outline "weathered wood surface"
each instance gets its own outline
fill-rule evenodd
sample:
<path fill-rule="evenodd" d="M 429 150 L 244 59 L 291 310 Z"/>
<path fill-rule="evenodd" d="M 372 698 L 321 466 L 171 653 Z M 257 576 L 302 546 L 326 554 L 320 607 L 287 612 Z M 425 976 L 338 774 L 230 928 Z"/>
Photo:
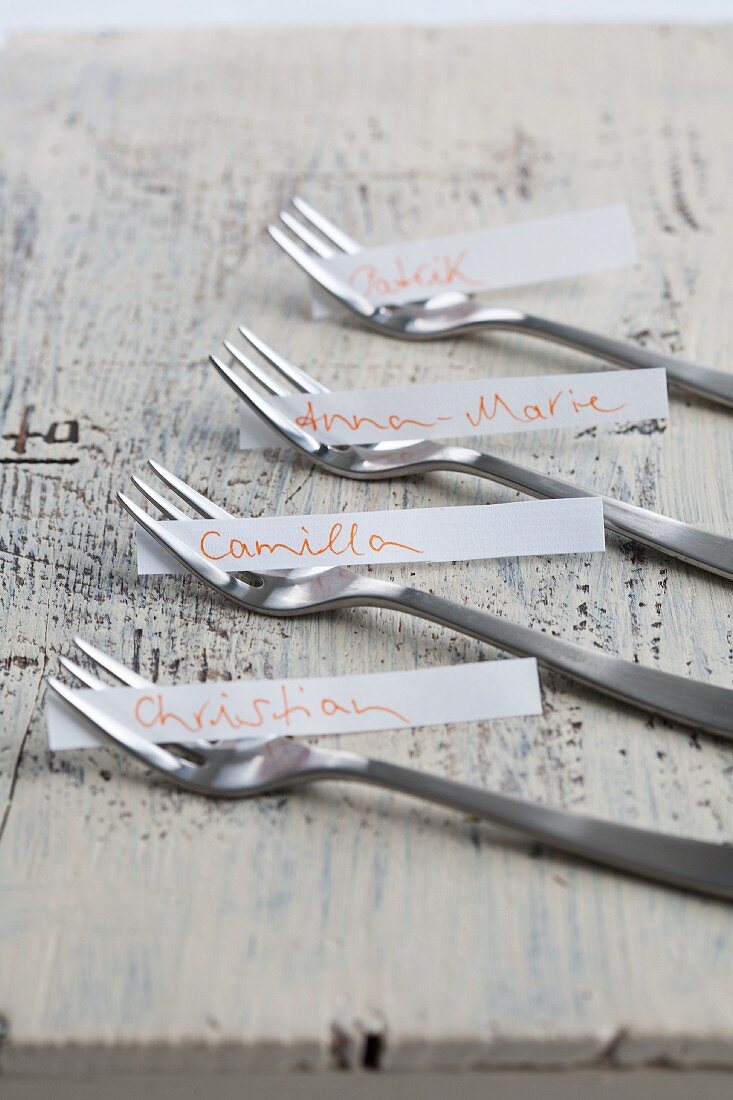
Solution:
<path fill-rule="evenodd" d="M 241 614 L 189 580 L 135 578 L 130 525 L 113 498 L 151 455 L 244 514 L 491 502 L 513 494 L 451 475 L 376 485 L 331 480 L 287 453 L 237 454 L 235 405 L 204 359 L 243 319 L 287 354 L 338 387 L 575 369 L 591 362 L 508 335 L 417 347 L 382 340 L 341 321 L 309 321 L 303 280 L 263 235 L 263 226 L 297 190 L 362 238 L 377 241 L 489 224 L 623 199 L 630 205 L 643 259 L 636 269 L 498 295 L 498 299 L 730 369 L 733 347 L 731 298 L 733 33 L 722 29 L 490 28 L 444 31 L 315 30 L 18 37 L 0 59 L 2 78 L 2 586 L 0 1010 L 8 1024 L 0 1062 L 6 1074 L 179 1065 L 273 1069 L 359 1067 L 366 1057 L 388 1068 L 682 1064 L 733 1067 L 733 909 L 528 849 L 526 843 L 389 795 L 342 788 L 223 806 L 173 792 L 109 751 L 49 757 L 45 749 L 43 682 L 76 631 L 161 679 L 328 674 L 495 658 L 495 651 L 431 626 L 374 610 L 282 623 Z M 715 840 L 733 840 L 732 746 L 645 719 L 543 673 L 545 717 L 349 738 L 343 744 L 568 808 Z M 731 596 L 723 582 L 610 538 L 606 556 L 423 567 L 418 583 L 559 635 L 705 681 L 731 682 Z M 668 426 L 502 439 L 504 454 L 722 532 L 732 532 L 731 418 L 702 402 L 674 397 Z"/>

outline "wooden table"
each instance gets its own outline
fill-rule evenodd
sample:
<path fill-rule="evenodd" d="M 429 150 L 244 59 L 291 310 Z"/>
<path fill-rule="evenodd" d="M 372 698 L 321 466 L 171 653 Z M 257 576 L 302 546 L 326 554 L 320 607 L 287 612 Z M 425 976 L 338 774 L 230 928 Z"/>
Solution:
<path fill-rule="evenodd" d="M 732 345 L 733 32 L 716 28 L 498 28 L 453 30 L 313 30 L 18 36 L 1 58 L 3 159 L 1 535 L 2 661 L 0 908 L 1 1092 L 9 1097 L 130 1095 L 131 1081 L 147 1095 L 274 1096 L 583 1096 L 602 1083 L 610 1096 L 729 1096 L 733 1081 L 733 908 L 587 866 L 401 797 L 340 787 L 221 806 L 173 791 L 112 752 L 47 754 L 42 685 L 77 632 L 161 680 L 329 674 L 495 659 L 495 651 L 427 624 L 372 610 L 281 622 L 240 613 L 188 579 L 135 578 L 131 525 L 113 499 L 151 455 L 244 515 L 513 500 L 492 485 L 443 474 L 409 482 L 359 484 L 330 479 L 291 454 L 236 452 L 237 405 L 205 359 L 244 319 L 286 354 L 337 388 L 578 369 L 599 364 L 510 335 L 414 347 L 384 340 L 341 320 L 310 321 L 304 282 L 262 232 L 291 194 L 299 191 L 359 237 L 374 242 L 501 223 L 619 200 L 630 204 L 642 258 L 637 268 L 499 294 L 496 299 L 730 369 Z M 729 744 L 650 720 L 543 672 L 544 717 L 344 738 L 341 744 L 578 811 L 720 841 L 733 839 L 733 756 Z M 730 684 L 733 621 L 729 588 L 714 578 L 609 536 L 607 555 L 424 566 L 415 581 L 543 630 L 697 679 Z M 721 532 L 731 532 L 731 417 L 711 406 L 675 395 L 668 423 L 507 437 L 497 444 L 507 456 Z"/>

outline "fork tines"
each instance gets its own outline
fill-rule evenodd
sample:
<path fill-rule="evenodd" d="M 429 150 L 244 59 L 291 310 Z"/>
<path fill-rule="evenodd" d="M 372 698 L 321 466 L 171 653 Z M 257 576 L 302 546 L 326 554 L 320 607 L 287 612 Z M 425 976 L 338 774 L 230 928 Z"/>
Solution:
<path fill-rule="evenodd" d="M 295 196 L 291 203 L 301 218 L 286 210 L 281 210 L 279 214 L 281 225 L 268 225 L 268 231 L 271 237 L 302 270 L 336 300 L 364 317 L 370 317 L 376 311 L 368 299 L 346 284 L 320 261 L 327 261 L 339 254 L 355 254 L 361 250 L 361 245 L 303 199 Z M 283 226 L 290 232 L 285 232 Z"/>
<path fill-rule="evenodd" d="M 242 603 L 251 604 L 251 592 L 265 586 L 265 579 L 258 574 L 243 571 L 236 577 L 224 571 L 182 542 L 167 524 L 155 519 L 125 494 L 118 491 L 117 500 L 139 526 L 166 550 L 182 565 L 210 587 Z M 222 519 L 233 518 L 226 510 L 195 490 L 154 460 L 149 460 L 148 466 L 170 490 L 200 516 L 211 519 Z M 165 519 L 186 519 L 191 518 L 139 477 L 133 476 L 131 480 L 140 493 L 162 513 Z"/>
<path fill-rule="evenodd" d="M 277 372 L 275 376 L 252 358 L 229 341 L 223 341 L 224 347 L 233 361 L 243 368 L 249 378 L 258 383 L 270 396 L 286 396 L 292 391 L 280 381 L 278 375 L 287 379 L 298 392 L 315 394 L 328 392 L 327 388 L 299 367 L 289 361 L 257 336 L 246 326 L 240 325 L 238 330 L 250 346 L 258 351 Z M 324 449 L 318 440 L 296 424 L 297 423 L 237 372 L 215 355 L 209 355 L 210 362 L 225 381 L 258 417 L 263 420 L 289 444 L 310 457 L 315 457 Z"/>
<path fill-rule="evenodd" d="M 330 258 L 340 252 L 355 254 L 361 250 L 362 245 L 347 234 L 339 227 L 299 196 L 294 196 L 291 200 L 292 205 L 305 221 L 300 221 L 288 211 L 281 210 L 279 215 L 282 222 L 323 258 Z M 314 229 L 320 232 L 325 240 L 313 233 Z"/>

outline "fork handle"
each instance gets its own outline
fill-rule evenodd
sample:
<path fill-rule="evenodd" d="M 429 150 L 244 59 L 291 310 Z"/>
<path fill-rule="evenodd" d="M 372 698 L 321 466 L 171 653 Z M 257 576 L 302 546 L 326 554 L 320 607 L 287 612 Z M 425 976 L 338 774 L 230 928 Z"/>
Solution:
<path fill-rule="evenodd" d="M 583 858 L 617 868 L 635 875 L 723 898 L 733 899 L 733 847 L 669 835 L 571 813 L 486 790 L 387 762 L 338 752 L 331 754 L 333 770 L 320 773 L 317 778 L 341 778 L 363 782 L 396 791 L 482 818 Z"/>
<path fill-rule="evenodd" d="M 689 392 L 720 404 L 733 408 L 733 374 L 701 366 L 657 352 L 638 347 L 632 344 L 544 318 L 516 311 L 489 311 L 482 321 L 477 315 L 476 324 L 522 333 L 593 355 L 621 368 L 664 368 L 670 381 Z"/>
<path fill-rule="evenodd" d="M 365 577 L 360 583 L 361 595 L 367 605 L 383 606 L 429 620 L 517 655 L 535 657 L 540 664 L 558 671 L 605 694 L 677 722 L 733 739 L 733 690 L 692 680 L 630 662 L 598 650 L 590 649 L 506 620 L 490 613 L 456 603 L 427 592 Z"/>
<path fill-rule="evenodd" d="M 608 529 L 727 579 L 733 581 L 733 538 L 701 530 L 691 525 L 625 502 L 603 496 L 604 524 Z M 447 459 L 446 466 L 452 470 L 481 476 L 532 496 L 541 498 L 584 497 L 599 495 L 585 488 L 490 455 L 456 448 L 448 448 L 445 453 Z"/>

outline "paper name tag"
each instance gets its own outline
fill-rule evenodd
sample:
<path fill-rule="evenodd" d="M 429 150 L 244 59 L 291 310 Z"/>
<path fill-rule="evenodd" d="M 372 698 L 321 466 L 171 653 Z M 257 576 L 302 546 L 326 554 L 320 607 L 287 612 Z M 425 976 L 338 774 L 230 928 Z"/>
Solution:
<path fill-rule="evenodd" d="M 563 427 L 582 427 L 667 417 L 668 410 L 666 371 L 660 368 L 546 376 L 472 380 L 456 382 L 311 394 L 294 394 L 268 399 L 318 441 L 339 444 L 493 435 Z M 281 437 L 243 405 L 240 414 L 240 447 L 244 449 L 286 445 Z"/>
<path fill-rule="evenodd" d="M 354 254 L 339 253 L 331 259 L 317 261 L 374 305 L 410 303 L 451 291 L 468 294 L 570 277 L 633 265 L 638 260 L 633 228 L 627 207 L 621 203 L 468 232 L 362 249 Z"/>
<path fill-rule="evenodd" d="M 198 739 L 237 740 L 249 737 L 260 740 L 274 736 L 334 734 L 475 721 L 492 718 L 542 714 L 538 669 L 534 658 L 473 663 L 413 671 L 305 679 L 241 681 L 169 686 L 153 685 L 146 689 L 112 688 L 100 692 L 81 688 L 79 693 L 93 698 L 95 706 L 152 742 L 183 742 Z M 94 735 L 72 710 L 49 692 L 46 706 L 48 741 L 51 751 L 98 747 L 105 739 Z"/>
<path fill-rule="evenodd" d="M 485 505 L 419 509 L 402 509 L 346 514 L 272 517 L 253 519 L 180 520 L 164 521 L 171 534 L 211 563 L 226 571 L 297 569 L 315 566 L 353 565 L 379 563 L 473 560 L 494 557 L 604 551 L 603 504 L 598 496 Z M 139 574 L 186 572 L 152 537 L 137 528 L 137 562 Z"/>

